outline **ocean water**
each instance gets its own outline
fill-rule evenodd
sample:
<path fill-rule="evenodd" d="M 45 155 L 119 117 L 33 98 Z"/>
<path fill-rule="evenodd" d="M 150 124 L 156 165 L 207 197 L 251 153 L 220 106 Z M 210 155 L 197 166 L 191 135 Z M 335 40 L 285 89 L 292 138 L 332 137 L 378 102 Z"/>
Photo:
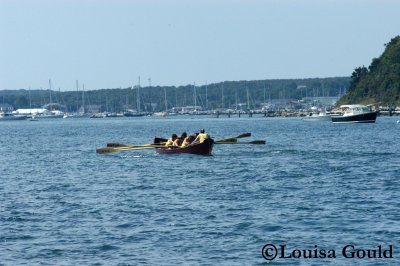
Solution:
<path fill-rule="evenodd" d="M 284 258 L 279 255 L 270 263 L 278 265 L 355 265 L 394 265 L 400 263 L 400 127 L 395 117 L 378 117 L 376 124 L 334 124 L 327 122 L 305 122 L 298 118 L 217 118 L 181 116 L 164 118 L 67 119 L 0 122 L 0 265 L 267 265 L 261 250 L 265 245 L 286 246 L 284 257 L 302 250 L 334 250 L 336 258 Z M 267 139 L 267 145 L 214 145 L 213 156 L 179 155 L 157 155 L 154 150 L 133 151 L 101 155 L 95 153 L 96 148 L 104 147 L 108 142 L 135 143 L 142 144 L 151 142 L 154 136 L 168 136 L 172 133 L 194 132 L 204 127 L 216 140 L 251 131 L 252 137 L 241 141 Z M 344 258 L 341 252 L 346 245 L 354 245 L 356 249 L 388 249 L 392 244 L 393 258 Z"/>

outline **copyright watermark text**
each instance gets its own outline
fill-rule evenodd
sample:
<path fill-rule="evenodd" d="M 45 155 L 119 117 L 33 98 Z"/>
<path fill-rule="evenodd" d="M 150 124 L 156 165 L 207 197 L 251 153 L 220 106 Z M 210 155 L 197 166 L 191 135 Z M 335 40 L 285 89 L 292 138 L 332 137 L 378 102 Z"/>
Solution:
<path fill-rule="evenodd" d="M 388 259 L 393 258 L 393 245 L 388 245 L 386 248 L 380 245 L 372 248 L 366 248 L 358 247 L 355 245 L 346 245 L 339 249 L 327 249 L 321 248 L 316 245 L 312 248 L 303 249 L 299 248 L 295 248 L 291 249 L 284 244 L 280 245 L 270 244 L 266 244 L 262 249 L 262 255 L 265 260 L 270 261 L 277 259 L 334 259 L 340 257 L 347 259 Z"/>

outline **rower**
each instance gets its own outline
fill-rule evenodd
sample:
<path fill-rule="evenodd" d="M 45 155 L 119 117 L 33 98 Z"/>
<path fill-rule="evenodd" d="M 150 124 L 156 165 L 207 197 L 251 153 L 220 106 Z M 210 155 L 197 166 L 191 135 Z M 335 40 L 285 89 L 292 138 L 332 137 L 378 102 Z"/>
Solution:
<path fill-rule="evenodd" d="M 185 132 L 183 132 L 181 136 L 174 141 L 173 146 L 175 146 L 180 147 L 184 141 L 187 136 L 187 133 Z"/>
<path fill-rule="evenodd" d="M 181 145 L 182 148 L 185 147 L 189 146 L 194 140 L 197 137 L 194 135 L 189 135 L 191 136 L 187 136 L 183 141 Z"/>
<path fill-rule="evenodd" d="M 195 140 L 194 140 L 192 144 L 201 143 L 202 143 L 206 140 L 209 139 L 209 135 L 207 133 L 206 134 L 204 129 L 203 129 L 201 129 L 199 134 L 197 136 Z"/>
<path fill-rule="evenodd" d="M 165 144 L 165 146 L 173 146 L 174 142 L 177 138 L 177 135 L 176 134 L 172 134 L 171 138 L 169 138 Z"/>

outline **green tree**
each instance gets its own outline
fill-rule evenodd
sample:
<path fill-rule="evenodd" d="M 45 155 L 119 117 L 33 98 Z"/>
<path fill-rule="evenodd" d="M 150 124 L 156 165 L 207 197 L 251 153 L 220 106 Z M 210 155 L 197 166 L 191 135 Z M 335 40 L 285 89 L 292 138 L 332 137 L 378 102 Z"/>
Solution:
<path fill-rule="evenodd" d="M 359 67 L 355 69 L 351 76 L 349 91 L 340 100 L 337 104 L 360 103 L 382 105 L 400 105 L 400 35 L 390 40 L 389 44 L 385 44 L 385 49 L 382 55 L 378 58 L 373 58 L 369 67 Z"/>

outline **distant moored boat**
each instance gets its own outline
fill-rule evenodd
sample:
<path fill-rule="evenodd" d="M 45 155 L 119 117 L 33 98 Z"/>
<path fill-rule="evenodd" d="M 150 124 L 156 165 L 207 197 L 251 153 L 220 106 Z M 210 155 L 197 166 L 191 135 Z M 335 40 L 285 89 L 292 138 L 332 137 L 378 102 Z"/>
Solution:
<path fill-rule="evenodd" d="M 13 114 L 1 112 L 0 115 L 0 121 L 13 120 L 26 120 L 28 116 L 24 115 Z"/>
<path fill-rule="evenodd" d="M 339 107 L 344 110 L 344 114 L 340 116 L 332 116 L 332 122 L 335 123 L 375 123 L 377 115 L 377 111 L 371 111 L 368 106 L 356 104 L 352 105 L 343 105 Z"/>
<path fill-rule="evenodd" d="M 332 121 L 331 116 L 331 115 L 326 113 L 325 111 L 322 111 L 318 113 L 314 112 L 311 113 L 307 116 L 303 117 L 303 120 L 306 121 Z"/>

